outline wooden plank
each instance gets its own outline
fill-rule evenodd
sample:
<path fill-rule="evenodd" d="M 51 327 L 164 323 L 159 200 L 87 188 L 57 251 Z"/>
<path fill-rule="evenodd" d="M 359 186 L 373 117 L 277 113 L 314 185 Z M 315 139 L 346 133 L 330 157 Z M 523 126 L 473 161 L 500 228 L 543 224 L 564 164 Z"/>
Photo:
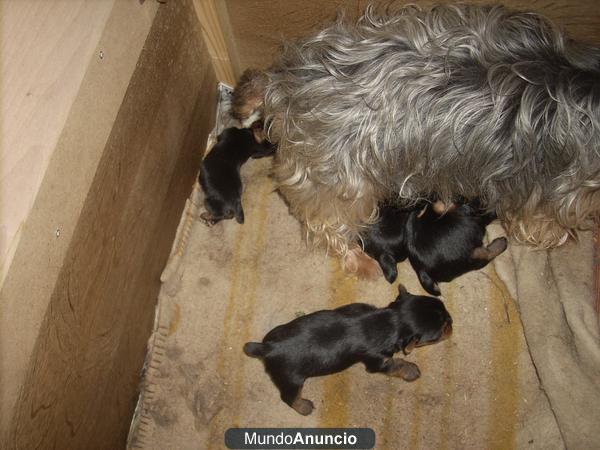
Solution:
<path fill-rule="evenodd" d="M 234 47 L 232 39 L 230 38 L 232 34 L 228 20 L 227 14 L 225 13 L 223 0 L 194 0 L 195 9 L 202 28 L 203 37 L 213 62 L 217 78 L 224 83 L 234 86 L 237 78 L 240 74 L 237 59 L 237 52 Z"/>
<path fill-rule="evenodd" d="M 214 121 L 212 116 L 216 99 L 216 80 L 191 0 L 181 0 L 160 6 L 104 150 L 49 303 L 13 416 L 7 448 L 124 448 L 147 340 L 152 326 L 160 273 L 166 261 L 185 200 L 191 189 L 207 135 Z"/>
<path fill-rule="evenodd" d="M 242 72 L 245 68 L 265 68 L 269 66 L 273 56 L 283 40 L 297 38 L 317 29 L 324 23 L 330 22 L 335 16 L 337 9 L 343 8 L 352 16 L 357 16 L 360 8 L 359 2 L 354 0 L 331 0 L 327 1 L 309 0 L 298 2 L 283 0 L 224 0 L 227 12 L 233 33 L 233 37 Z"/>
<path fill-rule="evenodd" d="M 57 1 L 0 1 L 0 126 L 2 130 L 0 134 L 0 285 L 12 260 L 18 239 L 18 232 L 29 213 L 49 162 L 80 86 L 90 59 L 95 56 L 95 50 L 111 11 L 115 0 L 100 0 L 91 2 L 84 0 Z"/>
<path fill-rule="evenodd" d="M 344 10 L 348 17 L 358 17 L 368 3 L 386 3 L 388 0 L 331 0 L 325 2 L 321 0 L 306 0 L 299 2 L 284 0 L 224 0 L 233 32 L 233 38 L 242 70 L 248 67 L 261 68 L 268 67 L 282 40 L 299 37 L 320 28 L 322 24 L 333 21 L 338 10 Z M 540 11 L 570 32 L 573 37 L 600 44 L 600 10 L 595 2 L 584 0 L 564 0 L 557 2 L 546 0 L 507 0 L 501 3 L 513 8 Z M 434 2 L 411 1 L 407 0 L 403 3 L 430 4 Z M 471 3 L 490 4 L 488 0 L 476 0 Z M 435 3 L 453 2 L 447 0 Z M 401 0 L 394 3 L 401 4 Z"/>
<path fill-rule="evenodd" d="M 18 393 L 55 285 L 89 189 L 117 114 L 157 9 L 155 1 L 142 6 L 136 2 L 117 1 L 112 11 L 89 64 L 75 100 L 70 107 L 69 114 L 54 150 L 33 206 L 21 233 L 21 237 L 12 262 L 0 291 L 0 443 L 6 434 Z M 27 201 L 25 193 L 13 192 L 15 200 Z M 98 57 L 102 50 L 104 58 Z M 125 38 L 128 45 L 122 45 Z M 66 36 L 69 30 L 63 30 Z"/>

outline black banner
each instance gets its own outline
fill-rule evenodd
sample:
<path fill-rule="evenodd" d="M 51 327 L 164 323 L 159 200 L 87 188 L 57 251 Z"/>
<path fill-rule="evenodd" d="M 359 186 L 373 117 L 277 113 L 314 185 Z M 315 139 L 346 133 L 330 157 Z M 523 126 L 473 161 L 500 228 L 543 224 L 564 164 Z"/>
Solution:
<path fill-rule="evenodd" d="M 375 434 L 373 430 L 368 428 L 231 428 L 225 432 L 225 445 L 230 449 L 372 449 L 375 444 Z"/>

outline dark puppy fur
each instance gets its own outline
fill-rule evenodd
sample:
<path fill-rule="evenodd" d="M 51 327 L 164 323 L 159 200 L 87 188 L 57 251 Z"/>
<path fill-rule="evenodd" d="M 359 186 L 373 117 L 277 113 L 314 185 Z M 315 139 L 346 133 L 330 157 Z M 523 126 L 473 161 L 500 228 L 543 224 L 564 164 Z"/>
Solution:
<path fill-rule="evenodd" d="M 392 284 L 397 276 L 396 264 L 408 258 L 424 289 L 432 295 L 441 295 L 437 282 L 447 282 L 469 271 L 481 269 L 507 248 L 507 241 L 504 237 L 496 239 L 486 247 L 483 244 L 486 226 L 496 218 L 495 214 L 482 212 L 478 201 L 451 206 L 445 213 L 439 201 L 433 204 L 423 203 L 409 209 L 401 209 L 386 205 L 380 206 L 380 221 L 372 226 L 362 235 L 365 252 L 379 262 L 385 277 Z"/>
<path fill-rule="evenodd" d="M 302 415 L 309 415 L 315 407 L 311 401 L 301 398 L 301 390 L 307 378 L 332 374 L 343 370 L 357 363 L 363 363 L 368 372 L 377 372 L 411 381 L 420 377 L 420 371 L 416 365 L 399 358 L 391 358 L 395 352 L 403 351 L 406 355 L 415 347 L 436 343 L 449 337 L 452 331 L 452 319 L 441 301 L 436 298 L 409 294 L 403 286 L 399 286 L 399 297 L 385 308 L 377 308 L 371 305 L 359 303 L 350 304 L 333 310 L 322 310 L 301 317 L 271 330 L 260 343 L 249 342 L 243 347 L 247 356 L 260 358 L 264 361 L 265 369 L 280 392 L 282 400 Z"/>
<path fill-rule="evenodd" d="M 241 202 L 242 184 L 240 173 L 240 168 L 250 157 L 257 158 L 273 155 L 276 147 L 268 142 L 257 143 L 256 130 L 228 128 L 219 135 L 217 142 L 202 162 L 199 178 L 200 184 L 205 194 L 204 204 L 207 211 L 200 216 L 207 225 L 213 225 L 221 220 L 235 218 L 241 225 L 244 221 L 244 215 Z"/>

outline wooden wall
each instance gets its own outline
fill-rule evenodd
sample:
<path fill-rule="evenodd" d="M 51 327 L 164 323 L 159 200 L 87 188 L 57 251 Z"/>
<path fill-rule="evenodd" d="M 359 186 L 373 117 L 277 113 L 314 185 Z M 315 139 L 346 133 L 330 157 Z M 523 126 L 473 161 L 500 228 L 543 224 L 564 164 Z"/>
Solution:
<path fill-rule="evenodd" d="M 0 407 L 2 422 L 0 448 L 123 449 L 135 403 L 146 343 L 151 331 L 161 272 L 166 262 L 183 207 L 193 183 L 209 130 L 213 127 L 216 98 L 216 77 L 191 0 L 170 1 L 162 5 L 154 1 L 116 0 L 94 54 L 102 51 L 104 57 L 91 60 L 63 128 L 0 293 Z"/>
<path fill-rule="evenodd" d="M 229 19 L 226 5 L 224 0 L 193 0 L 197 15 L 201 25 L 203 37 L 209 51 L 217 77 L 221 81 L 233 87 L 241 71 L 237 47 L 233 37 L 233 32 Z"/>
<path fill-rule="evenodd" d="M 87 67 L 92 58 L 115 1 L 111 0 L 100 0 L 91 2 L 84 0 L 58 1 L 10 1 L 0 2 L 0 231 L 0 286 L 12 259 L 23 224 L 31 209 L 49 162 L 78 91 Z"/>
<path fill-rule="evenodd" d="M 348 17 L 358 17 L 368 3 L 389 2 L 389 0 L 305 0 L 301 1 L 275 0 L 222 0 L 226 3 L 227 16 L 233 34 L 231 38 L 233 41 L 228 48 L 236 48 L 239 68 L 243 71 L 246 67 L 267 68 L 282 39 L 296 38 L 318 28 L 334 19 L 338 9 L 344 10 Z M 544 0 L 505 0 L 500 3 L 516 8 L 540 11 L 565 28 L 575 37 L 600 44 L 600 9 L 597 2 L 586 0 L 562 0 L 558 1 Z M 427 2 L 402 0 L 394 3 L 408 3 L 427 4 Z M 475 0 L 471 3 L 489 4 L 494 3 L 487 0 Z M 435 3 L 450 2 L 442 0 Z"/>

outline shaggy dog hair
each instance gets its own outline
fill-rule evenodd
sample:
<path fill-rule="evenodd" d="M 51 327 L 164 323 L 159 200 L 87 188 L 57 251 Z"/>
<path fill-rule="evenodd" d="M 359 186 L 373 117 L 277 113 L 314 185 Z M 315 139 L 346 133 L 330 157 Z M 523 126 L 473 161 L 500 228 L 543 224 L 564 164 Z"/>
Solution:
<path fill-rule="evenodd" d="M 205 194 L 204 203 L 206 210 L 200 217 L 207 225 L 211 226 L 222 220 L 235 218 L 239 224 L 244 223 L 244 215 L 241 201 L 242 187 L 242 182 L 240 174 L 240 168 L 250 157 L 257 158 L 273 155 L 275 148 L 270 142 L 258 143 L 257 130 L 245 129 L 227 128 L 217 137 L 217 142 L 202 162 L 199 177 L 199 182 Z"/>
<path fill-rule="evenodd" d="M 483 243 L 486 227 L 495 217 L 495 213 L 482 213 L 478 200 L 473 202 L 453 205 L 444 213 L 445 206 L 439 201 L 433 204 L 416 205 L 410 208 L 403 209 L 388 205 L 381 205 L 379 222 L 369 227 L 362 235 L 365 253 L 374 258 L 379 264 L 387 281 L 393 283 L 397 277 L 397 263 L 408 259 L 416 273 L 423 288 L 431 295 L 441 295 L 438 282 L 447 282 L 470 271 L 481 269 L 507 248 L 507 240 L 503 237 L 495 239 L 486 247 Z"/>
<path fill-rule="evenodd" d="M 280 145 L 274 168 L 276 180 L 292 211 L 305 225 L 317 242 L 325 242 L 339 254 L 346 254 L 366 225 L 377 221 L 379 203 L 393 197 L 397 206 L 408 206 L 436 192 L 447 205 L 453 197 L 480 198 L 486 210 L 495 211 L 512 237 L 546 248 L 561 244 L 578 229 L 590 227 L 600 211 L 600 49 L 583 45 L 568 38 L 544 17 L 534 13 L 513 11 L 500 6 L 450 5 L 423 9 L 413 6 L 378 11 L 370 7 L 355 25 L 342 19 L 313 36 L 285 45 L 269 71 L 255 75 L 254 86 L 265 86 L 264 111 L 270 138 Z"/>
<path fill-rule="evenodd" d="M 245 127 L 249 127 L 264 116 L 263 105 L 263 98 L 268 80 L 264 73 L 256 70 L 249 69 L 242 74 L 233 93 L 231 101 L 231 112 L 233 117 L 237 120 Z"/>
<path fill-rule="evenodd" d="M 264 361 L 265 369 L 280 392 L 281 399 L 299 413 L 305 415 L 310 414 L 314 407 L 312 401 L 301 398 L 301 391 L 306 378 L 332 374 L 343 370 L 357 363 L 363 363 L 368 372 L 378 372 L 412 381 L 421 375 L 416 365 L 399 358 L 392 358 L 393 354 L 400 351 L 407 355 L 415 347 L 432 344 L 450 337 L 452 330 L 452 319 L 441 301 L 436 298 L 409 294 L 400 284 L 398 298 L 383 309 L 361 303 L 354 303 L 332 310 L 322 310 L 298 318 L 286 324 L 276 327 L 265 336 L 262 343 L 250 342 L 245 344 L 244 351 L 248 356 L 260 358 Z"/>

